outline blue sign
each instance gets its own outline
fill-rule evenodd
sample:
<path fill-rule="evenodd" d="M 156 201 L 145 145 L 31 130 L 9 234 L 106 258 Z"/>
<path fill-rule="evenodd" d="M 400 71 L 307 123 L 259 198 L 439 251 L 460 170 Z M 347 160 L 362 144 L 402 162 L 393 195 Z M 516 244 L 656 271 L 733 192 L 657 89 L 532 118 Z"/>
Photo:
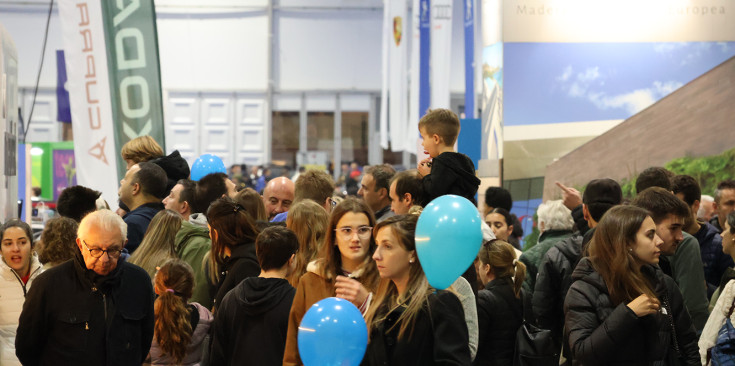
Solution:
<path fill-rule="evenodd" d="M 473 0 L 465 0 L 464 13 L 465 47 L 465 118 L 476 118 L 474 78 L 474 25 L 475 25 L 474 18 L 475 12 Z"/>
<path fill-rule="evenodd" d="M 431 18 L 430 5 L 430 0 L 420 0 L 419 29 L 420 38 L 419 53 L 420 60 L 419 69 L 419 118 L 424 116 L 430 106 L 430 52 L 431 48 L 430 43 Z"/>

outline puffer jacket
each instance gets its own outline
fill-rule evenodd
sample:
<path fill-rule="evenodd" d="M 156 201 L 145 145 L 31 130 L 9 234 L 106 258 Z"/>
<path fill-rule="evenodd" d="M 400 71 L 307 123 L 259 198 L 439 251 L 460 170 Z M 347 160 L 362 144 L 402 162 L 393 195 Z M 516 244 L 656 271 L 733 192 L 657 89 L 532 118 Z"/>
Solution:
<path fill-rule="evenodd" d="M 26 294 L 35 278 L 43 271 L 41 264 L 38 259 L 37 255 L 33 254 L 31 258 L 30 275 L 27 283 L 25 285 L 18 274 L 6 264 L 4 260 L 0 260 L 0 365 L 7 366 L 20 365 L 20 363 L 15 355 L 15 337 L 19 318 L 25 299 Z"/>
<path fill-rule="evenodd" d="M 594 268 L 589 258 L 582 258 L 572 276 L 574 281 L 570 288 L 565 301 L 565 331 L 572 353 L 572 365 L 677 365 L 676 358 L 680 357 L 678 364 L 700 365 L 696 332 L 684 305 L 682 297 L 674 281 L 655 266 L 645 265 L 641 270 L 654 286 L 654 291 L 662 304 L 661 311 L 640 318 L 623 302 L 616 304 L 612 302 L 607 286 L 602 277 Z"/>
<path fill-rule="evenodd" d="M 189 345 L 185 356 L 181 363 L 182 366 L 196 366 L 201 364 L 204 343 L 210 330 L 210 327 L 213 322 L 213 316 L 209 310 L 203 306 L 197 303 L 191 303 L 188 305 L 191 313 L 195 314 L 191 320 L 193 331 Z M 162 351 L 159 344 L 154 335 L 150 351 L 149 358 L 144 365 L 176 365 L 173 359 Z"/>
<path fill-rule="evenodd" d="M 523 285 L 524 289 L 530 294 L 533 293 L 537 279 L 538 269 L 539 266 L 546 253 L 551 248 L 557 243 L 571 237 L 573 233 L 568 230 L 547 230 L 540 235 L 537 244 L 526 250 L 523 253 L 518 260 L 522 262 L 526 267 L 526 274 Z"/>

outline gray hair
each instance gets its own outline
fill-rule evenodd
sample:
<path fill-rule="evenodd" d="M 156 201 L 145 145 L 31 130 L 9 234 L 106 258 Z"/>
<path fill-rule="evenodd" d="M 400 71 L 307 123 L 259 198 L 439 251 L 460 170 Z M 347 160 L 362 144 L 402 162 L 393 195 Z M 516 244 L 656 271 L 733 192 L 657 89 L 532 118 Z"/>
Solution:
<path fill-rule="evenodd" d="M 85 216 L 82 220 L 77 231 L 77 236 L 85 232 L 90 227 L 96 227 L 100 229 L 108 231 L 119 230 L 123 241 L 127 241 L 127 225 L 119 215 L 107 209 L 103 209 L 101 210 L 95 211 Z"/>
<path fill-rule="evenodd" d="M 700 218 L 704 218 L 706 214 L 706 210 L 704 206 L 704 205 L 701 204 L 706 202 L 710 203 L 713 203 L 715 198 L 709 195 L 701 195 L 699 208 L 697 212 L 697 217 Z"/>
<path fill-rule="evenodd" d="M 570 210 L 566 207 L 564 205 L 562 200 L 549 200 L 538 207 L 537 211 L 539 226 L 540 227 L 543 222 L 544 231 L 551 230 L 572 230 L 574 223 Z"/>

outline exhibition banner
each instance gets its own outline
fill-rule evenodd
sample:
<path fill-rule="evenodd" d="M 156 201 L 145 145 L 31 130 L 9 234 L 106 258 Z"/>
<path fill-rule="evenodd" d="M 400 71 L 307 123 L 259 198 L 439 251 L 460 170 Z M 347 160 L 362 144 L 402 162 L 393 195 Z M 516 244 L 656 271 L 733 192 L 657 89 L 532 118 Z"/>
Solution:
<path fill-rule="evenodd" d="M 431 99 L 430 104 L 431 108 L 450 108 L 450 86 L 451 64 L 452 34 L 452 24 L 453 4 L 453 0 L 434 0 L 431 4 L 431 52 L 430 62 L 431 72 L 430 76 L 431 80 Z"/>
<path fill-rule="evenodd" d="M 115 142 L 118 147 L 139 136 L 149 135 L 155 139 L 165 151 L 165 140 L 157 38 L 155 9 L 153 0 L 137 0 L 124 3 L 108 1 L 102 1 L 102 11 L 107 49 L 110 84 L 111 103 L 115 130 Z M 119 173 L 124 174 L 126 165 L 123 160 L 117 160 Z"/>
<path fill-rule="evenodd" d="M 423 116 L 430 107 L 431 103 L 430 68 L 431 42 L 431 0 L 420 0 L 420 9 L 419 32 L 420 36 L 419 57 L 419 118 Z"/>
<path fill-rule="evenodd" d="M 57 105 L 57 121 L 67 123 L 71 123 L 71 114 L 69 100 L 69 94 L 66 88 L 67 76 L 66 65 L 63 50 L 56 50 L 57 72 L 57 85 L 56 89 Z"/>
<path fill-rule="evenodd" d="M 681 1 L 635 0 L 598 1 L 580 0 L 516 0 L 512 2 L 506 2 L 503 12 L 503 33 L 505 42 L 690 42 L 730 41 L 735 33 L 735 24 L 732 20 L 735 4 L 732 0 L 697 0 Z"/>
<path fill-rule="evenodd" d="M 464 56 L 465 62 L 465 117 L 471 119 L 475 119 L 475 88 L 474 84 L 475 78 L 475 70 L 474 66 L 475 54 L 474 39 L 475 23 L 474 19 L 475 9 L 473 0 L 465 0 L 464 11 L 464 46 L 465 52 Z"/>
<path fill-rule="evenodd" d="M 417 125 L 421 115 L 419 109 L 419 93 L 420 43 L 421 42 L 419 25 L 420 21 L 420 0 L 413 0 L 412 5 L 411 24 L 410 31 L 412 38 L 410 53 L 409 80 L 409 94 L 408 117 L 408 130 L 409 134 L 413 129 L 418 129 Z M 412 147 L 413 143 L 408 136 L 408 146 Z"/>
<path fill-rule="evenodd" d="M 71 115 L 73 122 L 74 143 L 77 183 L 102 192 L 103 197 L 113 209 L 117 207 L 118 175 L 115 162 L 119 159 L 119 150 L 115 144 L 114 121 L 112 111 L 105 35 L 102 13 L 101 2 L 92 0 L 59 1 L 59 11 L 68 77 L 67 88 L 69 92 Z"/>
<path fill-rule="evenodd" d="M 408 52 L 407 41 L 412 34 L 407 17 L 407 0 L 391 0 L 384 3 L 383 66 L 383 86 L 381 106 L 381 144 L 385 149 L 387 145 L 386 137 L 390 142 L 391 151 L 411 151 L 413 145 L 408 139 L 409 109 L 408 86 Z"/>

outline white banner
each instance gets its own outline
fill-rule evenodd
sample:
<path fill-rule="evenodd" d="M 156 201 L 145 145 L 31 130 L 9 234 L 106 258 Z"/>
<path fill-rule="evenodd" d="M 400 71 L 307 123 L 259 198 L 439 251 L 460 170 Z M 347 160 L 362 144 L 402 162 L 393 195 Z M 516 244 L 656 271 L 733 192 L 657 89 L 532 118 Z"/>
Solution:
<path fill-rule="evenodd" d="M 640 0 L 593 1 L 585 0 L 517 0 L 512 2 L 506 2 L 503 11 L 503 33 L 505 42 L 662 42 L 731 41 L 735 39 L 735 3 L 731 0 L 682 0 L 678 1 Z"/>
<path fill-rule="evenodd" d="M 406 142 L 406 146 L 410 148 L 413 147 L 414 143 L 418 138 L 418 124 L 420 117 L 425 111 L 419 111 L 419 95 L 420 39 L 419 25 L 420 19 L 420 0 L 412 0 L 411 29 L 405 33 L 411 35 L 412 39 L 410 54 L 409 83 L 409 106 L 407 130 Z"/>
<path fill-rule="evenodd" d="M 431 108 L 450 108 L 450 87 L 451 63 L 452 41 L 452 30 L 453 0 L 433 0 L 431 6 Z"/>
<path fill-rule="evenodd" d="M 389 114 L 390 136 L 392 152 L 410 150 L 407 145 L 408 101 L 408 91 L 407 38 L 411 36 L 407 16 L 407 5 L 406 0 L 390 0 L 389 20 L 392 25 L 392 34 L 389 45 Z"/>
<path fill-rule="evenodd" d="M 113 210 L 117 208 L 118 177 L 116 167 L 116 161 L 119 151 L 115 145 L 106 49 L 101 3 L 94 0 L 59 1 L 59 8 L 68 77 L 67 88 L 69 92 L 74 138 L 74 146 L 78 184 L 100 191 Z"/>
<path fill-rule="evenodd" d="M 382 49 L 381 88 L 380 125 L 380 144 L 383 149 L 389 149 L 388 121 L 388 87 L 390 39 L 392 35 L 392 24 L 389 20 L 390 10 L 389 0 L 384 0 L 383 6 L 384 10 L 383 19 Z"/>

